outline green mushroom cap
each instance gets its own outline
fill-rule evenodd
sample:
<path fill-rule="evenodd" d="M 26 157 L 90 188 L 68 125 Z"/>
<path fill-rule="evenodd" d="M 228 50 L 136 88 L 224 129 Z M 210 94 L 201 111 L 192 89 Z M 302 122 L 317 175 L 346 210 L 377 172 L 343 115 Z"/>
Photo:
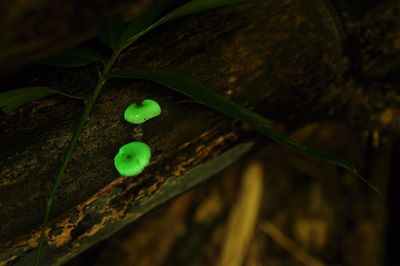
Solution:
<path fill-rule="evenodd" d="M 139 105 L 133 103 L 127 107 L 127 108 L 124 113 L 124 116 L 125 120 L 131 123 L 136 124 L 141 124 L 148 120 L 157 116 L 160 115 L 161 111 L 160 105 L 155 101 L 150 99 L 146 99 Z"/>
<path fill-rule="evenodd" d="M 151 156 L 151 150 L 149 146 L 145 143 L 141 142 L 131 142 L 121 147 L 118 152 L 114 159 L 114 163 L 117 170 L 121 176 L 135 176 L 141 173 L 143 170 L 149 163 Z"/>

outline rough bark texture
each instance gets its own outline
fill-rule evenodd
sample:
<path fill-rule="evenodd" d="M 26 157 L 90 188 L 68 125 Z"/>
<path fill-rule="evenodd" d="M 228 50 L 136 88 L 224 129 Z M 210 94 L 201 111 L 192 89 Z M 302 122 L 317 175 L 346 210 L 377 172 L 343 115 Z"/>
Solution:
<path fill-rule="evenodd" d="M 189 17 L 164 26 L 146 36 L 122 55 L 115 69 L 162 67 L 192 76 L 238 102 L 280 123 L 279 128 L 295 129 L 309 122 L 324 120 L 342 120 L 359 128 L 397 134 L 400 130 L 398 80 L 390 78 L 399 65 L 397 60 L 385 62 L 385 70 L 379 67 L 384 57 L 396 58 L 400 49 L 399 4 L 386 4 L 374 9 L 351 31 L 320 0 L 306 1 L 258 1 Z M 236 146 L 245 142 L 259 142 L 261 138 L 244 125 L 182 96 L 148 81 L 110 81 L 104 89 L 81 138 L 80 143 L 59 190 L 52 213 L 53 219 L 48 230 L 48 244 L 43 262 L 47 265 L 58 265 L 132 221 L 171 196 L 163 194 L 181 183 L 194 185 L 193 176 L 203 179 L 230 163 L 229 154 L 235 159 L 249 149 L 248 145 Z M 54 174 L 76 124 L 82 108 L 79 103 L 55 96 L 33 103 L 2 119 L 0 135 L 0 216 L 5 218 L 0 226 L 0 265 L 25 265 L 32 260 L 39 233 L 39 228 Z M 145 98 L 155 98 L 164 109 L 161 116 L 143 125 L 143 140 L 153 148 L 152 164 L 137 178 L 120 178 L 114 169 L 113 158 L 119 147 L 133 140 L 134 127 L 124 122 L 121 115 L 125 107 L 132 101 L 140 101 Z M 97 65 L 80 70 L 40 69 L 24 75 L 31 78 L 8 84 L 9 88 L 23 84 L 48 85 L 71 92 L 84 94 L 91 90 L 95 81 Z M 361 38 L 356 55 L 349 47 L 349 38 Z M 375 21 L 391 24 L 386 31 L 380 30 Z M 383 57 L 373 57 L 375 51 L 379 51 Z M 356 60 L 360 67 L 355 68 L 352 60 Z M 387 16 L 381 16 L 382 12 L 388 12 Z M 228 151 L 226 157 L 220 156 Z"/>
<path fill-rule="evenodd" d="M 88 0 L 80 1 L 53 1 L 39 0 L 34 2 L 28 1 L 15 1 L 11 2 L 3 1 L 0 4 L 0 27 L 2 30 L 0 34 L 0 77 L 12 72 L 25 65 L 68 48 L 73 47 L 90 38 L 95 36 L 95 27 L 96 19 L 101 16 L 109 16 L 114 14 L 123 15 L 126 19 L 134 17 L 153 2 L 153 0 L 147 0 L 111 1 L 107 0 L 95 1 Z"/>

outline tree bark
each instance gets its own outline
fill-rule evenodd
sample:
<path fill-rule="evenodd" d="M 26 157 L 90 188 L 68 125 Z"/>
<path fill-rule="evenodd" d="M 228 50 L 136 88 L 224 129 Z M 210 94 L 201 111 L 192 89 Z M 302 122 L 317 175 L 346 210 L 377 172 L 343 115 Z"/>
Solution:
<path fill-rule="evenodd" d="M 105 0 L 93 1 L 89 0 L 77 1 L 73 0 L 68 2 L 60 0 L 51 1 L 39 0 L 33 3 L 21 1 L 5 2 L 0 3 L 0 77 L 5 76 L 28 64 L 66 49 L 79 45 L 84 41 L 95 36 L 96 33 L 95 28 L 96 19 L 102 16 L 111 16 L 117 14 L 122 16 L 127 19 L 136 16 L 155 1 L 151 0 L 122 0 L 117 2 Z"/>
<path fill-rule="evenodd" d="M 193 77 L 239 103 L 278 122 L 276 128 L 286 132 L 316 121 L 343 121 L 363 130 L 372 130 L 397 135 L 400 130 L 398 80 L 391 78 L 399 65 L 396 60 L 385 62 L 385 68 L 378 67 L 388 55 L 395 59 L 400 50 L 399 4 L 390 2 L 374 8 L 351 29 L 347 26 L 351 18 L 342 17 L 321 0 L 305 1 L 289 0 L 285 1 L 257 1 L 192 16 L 166 25 L 149 34 L 122 54 L 114 71 L 130 68 L 165 68 Z M 59 189 L 52 212 L 52 220 L 47 232 L 48 244 L 45 248 L 43 265 L 59 265 L 175 195 L 184 191 L 219 171 L 265 140 L 246 125 L 158 85 L 142 81 L 112 80 L 105 87 L 82 134 L 80 142 Z M 32 261 L 47 198 L 57 168 L 82 110 L 80 103 L 55 96 L 32 103 L 4 118 L 0 125 L 0 177 L 0 214 L 4 219 L 0 226 L 0 265 L 27 265 Z M 132 178 L 119 177 L 113 166 L 113 159 L 120 146 L 134 140 L 134 127 L 123 121 L 122 114 L 128 103 L 141 101 L 146 98 L 157 99 L 163 110 L 161 116 L 144 124 L 142 140 L 150 145 L 153 155 L 152 162 L 139 177 Z M 47 85 L 77 94 L 87 94 L 94 87 L 98 65 L 72 70 L 43 68 L 29 69 L 4 81 L 8 89 L 22 85 Z M 382 30 L 381 23 L 391 24 Z M 356 44 L 349 41 L 362 37 Z M 382 51 L 378 56 L 373 56 L 376 51 Z"/>

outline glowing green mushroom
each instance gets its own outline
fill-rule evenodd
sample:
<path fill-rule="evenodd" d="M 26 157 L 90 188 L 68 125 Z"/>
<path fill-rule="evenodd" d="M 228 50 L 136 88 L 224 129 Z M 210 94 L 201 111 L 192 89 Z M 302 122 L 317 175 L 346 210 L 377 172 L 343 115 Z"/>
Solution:
<path fill-rule="evenodd" d="M 136 124 L 141 124 L 148 120 L 157 116 L 160 115 L 161 111 L 160 105 L 155 101 L 150 99 L 146 99 L 139 105 L 138 105 L 134 103 L 128 106 L 126 110 L 125 111 L 124 116 L 125 120 L 131 123 Z"/>
<path fill-rule="evenodd" d="M 114 159 L 114 163 L 116 168 L 120 175 L 125 176 L 134 176 L 140 174 L 143 170 L 149 163 L 151 156 L 151 150 L 149 146 L 145 143 L 141 142 L 131 142 L 121 147 L 118 152 Z"/>

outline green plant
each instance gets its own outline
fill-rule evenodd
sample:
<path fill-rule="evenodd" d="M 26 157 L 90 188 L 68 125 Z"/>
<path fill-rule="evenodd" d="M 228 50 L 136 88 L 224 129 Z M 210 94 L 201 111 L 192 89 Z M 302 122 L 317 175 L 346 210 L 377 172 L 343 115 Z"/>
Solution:
<path fill-rule="evenodd" d="M 247 0 L 193 0 L 156 20 L 167 5 L 168 0 L 159 5 L 152 7 L 125 27 L 122 20 L 117 18 L 100 21 L 98 25 L 98 35 L 101 41 L 112 49 L 112 55 L 108 58 L 94 51 L 86 49 L 72 49 L 44 61 L 48 64 L 67 67 L 80 67 L 91 63 L 98 62 L 103 66 L 98 76 L 98 80 L 91 95 L 84 99 L 84 108 L 82 114 L 57 173 L 46 205 L 46 209 L 34 264 L 39 266 L 41 253 L 45 238 L 45 231 L 47 227 L 54 198 L 67 166 L 70 161 L 78 140 L 96 100 L 107 81 L 113 78 L 143 79 L 158 83 L 164 86 L 177 91 L 205 104 L 214 109 L 248 123 L 260 132 L 274 141 L 288 146 L 299 152 L 338 166 L 356 175 L 376 191 L 378 191 L 374 186 L 357 173 L 356 169 L 349 163 L 341 158 L 317 149 L 311 148 L 286 137 L 273 130 L 271 121 L 229 100 L 203 85 L 190 78 L 164 70 L 128 70 L 111 74 L 111 70 L 122 51 L 150 31 L 168 22 L 203 11 L 243 2 Z M 26 103 L 56 93 L 72 98 L 81 99 L 80 97 L 71 95 L 46 87 L 30 87 L 10 91 L 0 94 L 0 107 L 5 113 L 9 113 Z"/>

